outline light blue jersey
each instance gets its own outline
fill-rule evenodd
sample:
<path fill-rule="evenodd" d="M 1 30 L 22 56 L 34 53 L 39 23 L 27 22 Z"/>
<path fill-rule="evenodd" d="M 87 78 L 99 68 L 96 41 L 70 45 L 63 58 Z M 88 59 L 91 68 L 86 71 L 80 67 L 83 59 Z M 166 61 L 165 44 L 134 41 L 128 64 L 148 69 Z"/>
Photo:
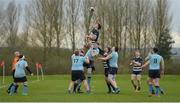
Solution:
<path fill-rule="evenodd" d="M 92 52 L 96 52 L 94 53 L 99 54 L 99 49 L 97 48 L 90 49 L 92 48 L 90 48 L 87 52 L 85 56 L 86 57 L 88 57 L 90 61 L 91 59 L 93 62 L 94 58 L 92 54 Z"/>
<path fill-rule="evenodd" d="M 110 67 L 118 68 L 118 53 L 117 52 L 113 52 L 109 55 L 111 55 L 111 60 L 110 58 L 109 63 Z"/>
<path fill-rule="evenodd" d="M 20 78 L 26 76 L 25 72 L 25 68 L 28 66 L 27 62 L 23 59 L 21 59 L 16 63 L 15 68 L 15 72 L 14 76 L 17 78 Z"/>
<path fill-rule="evenodd" d="M 149 56 L 149 62 L 150 62 L 149 66 L 149 70 L 160 70 L 161 60 L 163 59 L 162 56 L 161 56 L 157 54 L 153 54 Z"/>
<path fill-rule="evenodd" d="M 78 70 L 83 71 L 84 69 L 83 64 L 85 61 L 85 57 L 72 55 L 71 60 L 72 58 L 72 65 L 71 69 L 74 70 Z"/>

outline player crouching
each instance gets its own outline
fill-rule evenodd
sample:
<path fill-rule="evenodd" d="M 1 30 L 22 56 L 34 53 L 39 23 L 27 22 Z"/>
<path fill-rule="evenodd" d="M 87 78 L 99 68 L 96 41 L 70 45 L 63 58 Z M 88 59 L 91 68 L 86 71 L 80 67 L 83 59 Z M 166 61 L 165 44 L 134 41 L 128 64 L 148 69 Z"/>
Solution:
<path fill-rule="evenodd" d="M 28 88 L 26 74 L 25 73 L 25 69 L 28 70 L 28 71 L 32 76 L 33 74 L 28 67 L 28 65 L 26 61 L 25 60 L 25 56 L 21 55 L 19 56 L 19 60 L 16 64 L 15 66 L 16 70 L 15 68 L 14 79 L 14 83 L 10 90 L 10 91 L 9 95 L 13 95 L 15 91 L 16 85 L 19 83 L 23 83 L 23 88 L 22 95 L 25 95 L 23 96 L 27 95 Z"/>
<path fill-rule="evenodd" d="M 90 92 L 89 87 L 84 74 L 84 68 L 83 66 L 84 62 L 89 63 L 89 59 L 86 57 L 80 56 L 80 54 L 79 50 L 76 50 L 72 56 L 71 58 L 72 62 L 71 73 L 71 81 L 69 85 L 68 92 L 71 93 L 72 91 L 72 89 L 75 83 L 75 81 L 79 80 L 83 81 L 84 86 L 88 94 Z"/>

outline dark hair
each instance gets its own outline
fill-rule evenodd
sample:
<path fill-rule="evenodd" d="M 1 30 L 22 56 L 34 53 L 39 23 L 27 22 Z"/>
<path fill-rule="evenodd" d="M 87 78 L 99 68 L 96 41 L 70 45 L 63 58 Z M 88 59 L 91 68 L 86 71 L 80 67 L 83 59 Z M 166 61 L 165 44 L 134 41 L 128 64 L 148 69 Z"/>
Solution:
<path fill-rule="evenodd" d="M 118 51 L 118 47 L 116 45 L 115 50 L 117 53 Z"/>
<path fill-rule="evenodd" d="M 22 53 L 20 56 L 19 54 L 19 58 L 22 58 L 23 57 Z"/>
<path fill-rule="evenodd" d="M 108 54 L 111 50 L 111 48 L 109 47 L 107 47 L 108 51 Z"/>
<path fill-rule="evenodd" d="M 158 51 L 158 48 L 154 47 L 153 50 L 154 53 L 158 53 L 159 49 Z"/>
<path fill-rule="evenodd" d="M 74 53 L 77 57 L 79 54 L 79 50 L 75 50 Z"/>
<path fill-rule="evenodd" d="M 101 28 L 101 24 L 99 22 L 98 24 L 98 30 L 102 29 Z"/>

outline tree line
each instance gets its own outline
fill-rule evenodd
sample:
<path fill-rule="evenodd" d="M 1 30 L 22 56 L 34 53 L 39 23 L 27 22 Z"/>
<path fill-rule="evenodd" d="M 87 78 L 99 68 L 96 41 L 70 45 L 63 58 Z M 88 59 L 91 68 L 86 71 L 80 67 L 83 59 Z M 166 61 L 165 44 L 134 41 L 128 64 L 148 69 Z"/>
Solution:
<path fill-rule="evenodd" d="M 109 46 L 119 46 L 121 56 L 125 59 L 128 55 L 127 51 L 130 51 L 130 53 L 135 49 L 141 50 L 143 55 L 145 56 L 151 47 L 157 46 L 162 49 L 162 54 L 169 59 L 170 51 L 171 50 L 173 41 L 170 35 L 170 33 L 172 22 L 172 15 L 170 12 L 170 0 L 31 0 L 27 1 L 26 5 L 23 6 L 18 4 L 13 0 L 6 5 L 8 6 L 0 5 L 0 43 L 1 47 L 8 47 L 12 51 L 17 50 L 19 47 L 22 51 L 29 50 L 33 55 L 33 48 L 41 48 L 41 61 L 47 66 L 48 58 L 52 56 L 51 53 L 57 57 L 55 60 L 60 61 L 62 55 L 63 55 L 60 48 L 68 48 L 73 51 L 77 48 L 82 48 L 85 43 L 84 38 L 88 34 L 91 27 L 96 18 L 100 18 L 101 25 L 102 27 L 100 33 L 100 40 L 99 42 L 102 48 Z M 96 8 L 93 14 L 90 13 L 90 7 Z M 91 15 L 93 19 L 89 19 Z"/>

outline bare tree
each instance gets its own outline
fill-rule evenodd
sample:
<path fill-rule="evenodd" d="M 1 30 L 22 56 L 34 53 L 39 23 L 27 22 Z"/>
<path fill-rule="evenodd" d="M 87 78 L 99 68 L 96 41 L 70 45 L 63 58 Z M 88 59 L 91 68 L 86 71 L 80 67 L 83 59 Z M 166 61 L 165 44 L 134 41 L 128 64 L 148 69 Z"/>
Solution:
<path fill-rule="evenodd" d="M 8 36 L 7 39 L 7 43 L 10 48 L 13 49 L 17 46 L 17 41 L 18 43 L 17 39 L 18 39 L 17 37 L 19 25 L 20 11 L 21 13 L 20 9 L 20 5 L 18 5 L 14 2 L 16 1 L 11 1 L 8 5 L 6 11 L 6 17 L 5 28 L 7 29 L 5 29 Z"/>
<path fill-rule="evenodd" d="M 172 17 L 169 13 L 169 8 L 170 2 L 169 4 L 168 0 L 156 0 L 154 9 L 153 10 L 153 24 L 152 28 L 154 33 L 153 38 L 155 44 L 157 44 L 159 42 L 160 34 L 166 31 L 166 29 L 170 29 L 171 24 L 172 20 Z"/>
<path fill-rule="evenodd" d="M 79 19 L 79 14 L 81 1 L 79 0 L 68 0 L 67 5 L 67 18 L 69 22 L 68 21 L 69 26 L 68 26 L 70 33 L 69 31 L 70 35 L 70 38 L 73 52 L 75 50 L 76 46 L 76 42 L 75 38 L 76 36 L 76 32 L 78 32 L 76 29 L 78 28 L 77 23 Z"/>

